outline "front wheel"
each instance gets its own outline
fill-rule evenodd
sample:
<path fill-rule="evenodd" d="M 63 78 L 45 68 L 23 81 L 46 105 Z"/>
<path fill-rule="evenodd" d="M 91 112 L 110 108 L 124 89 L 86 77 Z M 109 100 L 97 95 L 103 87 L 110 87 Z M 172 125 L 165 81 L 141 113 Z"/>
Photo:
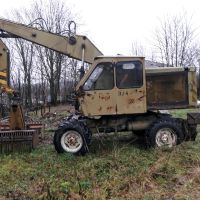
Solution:
<path fill-rule="evenodd" d="M 152 124 L 146 132 L 146 137 L 148 146 L 156 148 L 157 147 L 159 148 L 166 147 L 170 148 L 174 146 L 183 142 L 184 138 L 183 128 L 182 128 L 181 124 L 178 120 L 169 118 L 170 119 L 162 119 L 157 121 Z"/>
<path fill-rule="evenodd" d="M 87 127 L 79 122 L 78 120 L 71 120 L 73 121 L 68 121 L 58 128 L 54 135 L 54 144 L 55 148 L 58 153 L 62 153 L 66 152 L 74 154 L 79 154 L 83 155 L 88 152 L 88 145 L 90 144 L 91 138 L 91 134 Z"/>
<path fill-rule="evenodd" d="M 63 150 L 70 153 L 75 153 L 79 152 L 81 148 L 82 148 L 84 144 L 83 139 L 80 133 L 74 130 L 67 130 L 67 131 L 62 133 L 61 136 L 60 143 Z"/>

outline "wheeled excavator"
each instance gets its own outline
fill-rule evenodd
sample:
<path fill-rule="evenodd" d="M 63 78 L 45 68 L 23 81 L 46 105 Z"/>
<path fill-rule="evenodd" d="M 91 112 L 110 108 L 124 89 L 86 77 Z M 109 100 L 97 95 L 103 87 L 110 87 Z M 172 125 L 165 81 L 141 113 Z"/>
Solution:
<path fill-rule="evenodd" d="M 200 120 L 200 115 L 197 113 L 188 113 L 187 119 L 174 118 L 170 115 L 158 111 L 163 110 L 197 107 L 197 88 L 196 73 L 194 68 L 167 67 L 151 68 L 145 67 L 145 58 L 141 57 L 123 56 L 119 55 L 115 56 L 104 56 L 98 48 L 85 36 L 75 34 L 69 32 L 68 36 L 63 36 L 58 34 L 45 31 L 26 25 L 4 19 L 0 19 L 0 28 L 1 32 L 0 36 L 4 38 L 11 37 L 18 37 L 45 47 L 56 51 L 69 57 L 82 61 L 82 70 L 85 62 L 90 64 L 90 68 L 83 76 L 76 87 L 77 107 L 77 112 L 65 118 L 61 123 L 55 132 L 53 140 L 55 148 L 58 153 L 62 153 L 67 152 L 75 154 L 84 154 L 89 151 L 92 135 L 94 133 L 106 133 L 130 131 L 136 134 L 140 134 L 144 130 L 144 136 L 149 147 L 172 147 L 183 142 L 185 140 L 195 140 L 197 133 L 196 127 Z"/>

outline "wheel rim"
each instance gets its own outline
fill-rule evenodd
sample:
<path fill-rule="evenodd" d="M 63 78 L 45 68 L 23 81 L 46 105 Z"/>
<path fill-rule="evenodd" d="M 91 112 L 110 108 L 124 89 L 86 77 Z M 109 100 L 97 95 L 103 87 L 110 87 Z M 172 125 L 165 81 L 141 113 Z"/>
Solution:
<path fill-rule="evenodd" d="M 83 141 L 82 137 L 77 131 L 71 130 L 66 132 L 62 135 L 61 140 L 61 145 L 63 149 L 67 152 L 73 153 L 77 153 L 82 147 L 83 145 Z"/>
<path fill-rule="evenodd" d="M 157 147 L 161 147 L 165 146 L 168 147 L 172 147 L 176 145 L 177 141 L 177 136 L 174 130 L 170 128 L 163 128 L 159 130 L 156 135 L 156 145 Z"/>

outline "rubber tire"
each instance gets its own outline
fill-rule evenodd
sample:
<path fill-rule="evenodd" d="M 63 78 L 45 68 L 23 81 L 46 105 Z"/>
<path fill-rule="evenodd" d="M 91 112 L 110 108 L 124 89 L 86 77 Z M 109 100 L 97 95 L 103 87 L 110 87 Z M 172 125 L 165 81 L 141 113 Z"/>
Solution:
<path fill-rule="evenodd" d="M 79 121 L 75 119 L 70 119 L 66 121 L 61 125 L 58 128 L 55 132 L 53 140 L 54 146 L 57 153 L 64 153 L 66 152 L 63 148 L 61 144 L 61 139 L 64 133 L 69 130 L 73 130 L 78 132 L 82 137 L 83 141 L 83 145 L 81 149 L 77 152 L 72 154 L 79 155 L 85 155 L 88 151 L 88 146 L 90 145 L 91 141 L 91 133 L 87 127 L 86 126 L 86 125 Z"/>
<path fill-rule="evenodd" d="M 177 138 L 176 145 L 177 145 L 183 142 L 185 134 L 183 133 L 184 129 L 183 130 L 182 125 L 180 121 L 176 119 L 168 118 L 167 119 L 163 118 L 165 119 L 160 119 L 152 123 L 148 129 L 147 129 L 145 134 L 146 136 L 147 147 L 151 147 L 155 148 L 157 147 L 156 142 L 156 135 L 159 130 L 163 128 L 170 128 L 174 131 L 177 136 Z"/>

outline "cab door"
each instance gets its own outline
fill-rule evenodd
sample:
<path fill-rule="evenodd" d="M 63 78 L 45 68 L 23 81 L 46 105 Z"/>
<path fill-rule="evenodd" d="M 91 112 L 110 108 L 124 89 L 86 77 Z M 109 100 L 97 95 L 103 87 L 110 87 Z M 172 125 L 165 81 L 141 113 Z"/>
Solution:
<path fill-rule="evenodd" d="M 147 108 L 146 105 L 146 91 L 145 80 L 143 64 L 142 60 L 133 60 L 131 61 L 120 61 L 116 63 L 116 84 L 117 90 L 116 94 L 117 104 L 117 114 L 128 114 L 141 113 L 145 113 Z"/>
<path fill-rule="evenodd" d="M 95 116 L 108 115 L 112 115 L 116 114 L 116 103 L 117 105 L 116 96 L 116 89 L 114 86 L 114 67 L 112 63 L 113 62 L 102 62 L 98 64 L 97 65 L 86 81 L 83 86 L 84 95 L 83 96 L 80 100 L 81 107 L 83 112 L 85 116 Z"/>

